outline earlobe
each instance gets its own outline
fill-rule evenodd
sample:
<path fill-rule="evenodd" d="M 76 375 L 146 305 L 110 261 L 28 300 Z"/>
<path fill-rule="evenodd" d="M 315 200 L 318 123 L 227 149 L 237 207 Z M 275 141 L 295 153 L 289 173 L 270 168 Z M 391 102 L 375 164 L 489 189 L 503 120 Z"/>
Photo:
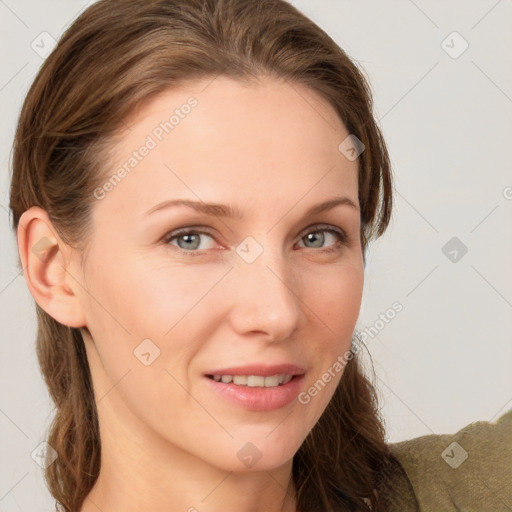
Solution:
<path fill-rule="evenodd" d="M 40 307 L 56 320 L 61 323 L 70 327 L 82 327 L 86 325 L 83 306 L 75 292 L 76 285 L 69 271 L 70 261 L 68 247 L 60 238 L 51 223 L 45 210 L 34 206 L 25 211 L 21 216 L 17 232 L 18 248 L 22 267 L 25 279 L 30 292 Z"/>

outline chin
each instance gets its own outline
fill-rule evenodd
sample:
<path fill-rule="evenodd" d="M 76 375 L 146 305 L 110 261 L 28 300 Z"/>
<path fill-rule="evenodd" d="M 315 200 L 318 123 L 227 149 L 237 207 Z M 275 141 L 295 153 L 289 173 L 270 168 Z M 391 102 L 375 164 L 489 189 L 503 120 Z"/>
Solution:
<path fill-rule="evenodd" d="M 231 444 L 235 449 L 235 458 L 231 466 L 230 470 L 237 472 L 247 472 L 273 470 L 285 465 L 291 461 L 300 447 L 300 440 L 294 441 L 286 431 L 285 435 L 279 436 L 274 432 L 269 434 L 269 430 L 265 428 L 265 433 L 257 435 L 251 436 L 249 432 L 243 436 L 238 436 Z M 232 460 L 228 454 L 225 454 L 225 460 Z M 281 425 L 278 429 L 284 427 Z"/>

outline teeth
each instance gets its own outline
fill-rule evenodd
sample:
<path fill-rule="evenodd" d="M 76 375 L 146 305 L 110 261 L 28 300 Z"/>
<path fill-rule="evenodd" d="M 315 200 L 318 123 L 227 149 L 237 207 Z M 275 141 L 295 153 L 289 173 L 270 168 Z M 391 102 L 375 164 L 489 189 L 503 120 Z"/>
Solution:
<path fill-rule="evenodd" d="M 236 375 L 232 377 L 233 383 L 236 385 L 247 385 L 247 376 L 238 376 Z"/>
<path fill-rule="evenodd" d="M 274 387 L 279 385 L 279 378 L 278 374 L 273 376 L 268 376 L 264 378 L 262 376 L 261 378 L 263 382 L 261 385 L 267 387 Z"/>
<path fill-rule="evenodd" d="M 285 376 L 284 377 L 283 384 L 286 384 L 291 381 L 292 377 L 292 375 L 287 375 Z"/>
<path fill-rule="evenodd" d="M 265 386 L 265 377 L 261 376 L 249 376 L 245 379 L 246 381 L 247 386 L 252 387 L 261 387 Z M 239 384 L 239 383 L 235 381 L 235 384 Z"/>
<path fill-rule="evenodd" d="M 233 382 L 235 385 L 251 387 L 275 387 L 286 384 L 291 381 L 293 375 L 281 374 L 265 377 L 252 375 L 248 376 L 232 375 L 213 375 L 213 379 L 217 382 L 229 383 Z"/>

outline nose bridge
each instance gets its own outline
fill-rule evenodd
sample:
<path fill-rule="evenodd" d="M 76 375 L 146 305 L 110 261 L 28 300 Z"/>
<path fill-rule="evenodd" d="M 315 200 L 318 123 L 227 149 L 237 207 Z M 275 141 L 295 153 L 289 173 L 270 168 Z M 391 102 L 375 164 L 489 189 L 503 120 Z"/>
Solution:
<path fill-rule="evenodd" d="M 239 331 L 261 331 L 266 333 L 273 339 L 285 338 L 296 326 L 300 313 L 298 290 L 295 289 L 295 280 L 292 269 L 286 260 L 279 246 L 270 247 L 270 243 L 257 242 L 253 237 L 249 237 L 237 246 L 238 259 L 235 271 L 236 286 L 240 288 L 236 294 L 238 299 L 233 312 L 235 325 Z"/>

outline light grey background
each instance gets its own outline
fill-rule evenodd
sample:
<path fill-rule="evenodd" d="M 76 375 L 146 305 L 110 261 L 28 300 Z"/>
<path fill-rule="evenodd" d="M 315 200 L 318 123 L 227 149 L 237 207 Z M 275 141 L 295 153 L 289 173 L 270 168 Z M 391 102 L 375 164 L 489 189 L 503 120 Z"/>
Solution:
<path fill-rule="evenodd" d="M 388 143 L 394 167 L 396 194 L 393 222 L 385 236 L 372 246 L 366 271 L 364 298 L 358 328 L 368 334 L 368 344 L 374 363 L 390 442 L 428 434 L 454 432 L 474 420 L 493 421 L 512 406 L 512 343 L 511 198 L 512 86 L 511 61 L 512 45 L 512 2 L 508 0 L 452 1 L 400 0 L 392 1 L 322 0 L 296 0 L 291 2 L 320 25 L 363 67 L 373 87 L 376 112 Z M 2 251 L 0 270 L 1 373 L 0 428 L 0 512 L 51 510 L 52 502 L 44 486 L 41 469 L 30 456 L 43 439 L 53 410 L 38 368 L 34 346 L 36 326 L 33 302 L 17 266 L 17 252 L 8 214 L 9 163 L 14 129 L 23 98 L 43 59 L 30 45 L 48 46 L 51 36 L 56 39 L 87 3 L 74 0 L 46 1 L 0 0 L 0 103 L 0 161 L 1 169 L 0 228 Z M 454 236 L 468 248 L 463 256 L 460 248 L 441 250 Z M 390 320 L 392 303 L 401 303 L 404 309 Z"/>

